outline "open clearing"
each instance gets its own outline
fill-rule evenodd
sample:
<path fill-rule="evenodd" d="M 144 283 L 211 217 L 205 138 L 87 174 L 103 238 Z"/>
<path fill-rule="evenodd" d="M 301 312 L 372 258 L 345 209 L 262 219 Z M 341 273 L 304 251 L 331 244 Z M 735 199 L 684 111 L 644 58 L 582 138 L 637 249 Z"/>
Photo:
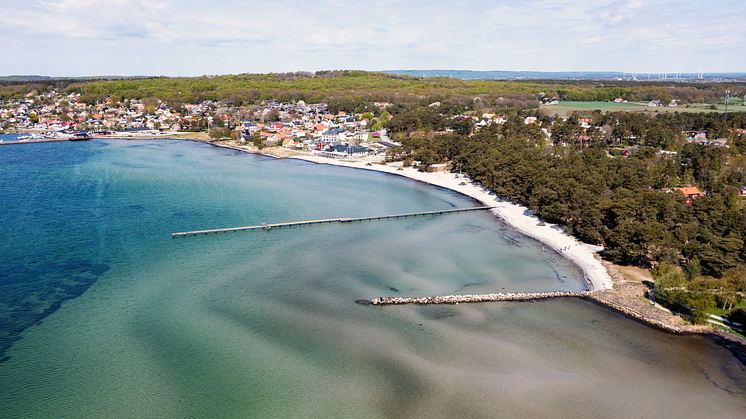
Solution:
<path fill-rule="evenodd" d="M 725 108 L 724 104 L 717 105 L 718 109 L 714 110 L 709 109 L 710 104 L 702 104 L 692 105 L 688 108 L 684 105 L 677 107 L 648 107 L 647 103 L 637 102 L 620 103 L 612 102 L 577 102 L 567 101 L 554 105 L 541 105 L 539 109 L 545 109 L 553 115 L 557 114 L 562 117 L 566 117 L 570 115 L 575 111 L 592 111 L 597 109 L 604 112 L 615 111 L 650 112 L 664 113 L 683 112 L 698 112 L 702 113 L 713 112 L 724 112 Z M 741 104 L 730 102 L 728 108 L 729 112 L 742 112 L 746 111 L 746 106 L 741 106 Z"/>

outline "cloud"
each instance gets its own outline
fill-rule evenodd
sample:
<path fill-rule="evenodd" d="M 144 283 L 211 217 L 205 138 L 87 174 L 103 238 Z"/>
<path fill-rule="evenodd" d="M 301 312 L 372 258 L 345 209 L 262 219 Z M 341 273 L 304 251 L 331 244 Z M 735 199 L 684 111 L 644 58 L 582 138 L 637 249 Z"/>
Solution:
<path fill-rule="evenodd" d="M 55 71 L 74 71 L 68 75 L 93 74 L 152 74 L 189 75 L 225 73 L 239 67 L 244 72 L 292 71 L 290 61 L 306 70 L 337 68 L 358 69 L 435 68 L 501 70 L 614 70 L 626 65 L 654 67 L 664 62 L 710 62 L 735 72 L 745 66 L 741 51 L 746 32 L 738 17 L 746 15 L 746 5 L 739 2 L 713 0 L 707 4 L 686 0 L 670 3 L 636 0 L 613 1 L 601 6 L 589 0 L 543 1 L 536 0 L 463 2 L 379 0 L 354 3 L 338 0 L 257 2 L 245 0 L 228 0 L 219 2 L 127 0 L 73 0 L 13 2 L 2 0 L 3 12 L 0 16 L 0 37 L 15 41 L 0 43 L 0 53 L 12 59 L 11 72 L 39 73 L 49 66 L 58 66 L 53 58 L 77 58 L 88 65 L 60 67 Z"/>

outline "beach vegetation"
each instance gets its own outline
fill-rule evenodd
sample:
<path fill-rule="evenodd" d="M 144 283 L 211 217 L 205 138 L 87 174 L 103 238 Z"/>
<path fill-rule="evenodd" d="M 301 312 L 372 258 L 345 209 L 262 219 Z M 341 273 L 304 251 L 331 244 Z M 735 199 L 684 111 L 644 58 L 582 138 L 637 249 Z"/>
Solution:
<path fill-rule="evenodd" d="M 218 127 L 220 128 L 213 128 L 210 130 L 209 137 L 215 139 L 217 139 L 230 138 L 232 133 L 230 129 L 224 128 Z"/>
<path fill-rule="evenodd" d="M 738 306 L 728 311 L 724 316 L 727 319 L 732 322 L 738 323 L 738 324 L 746 326 L 746 307 L 742 306 Z"/>
<path fill-rule="evenodd" d="M 254 139 L 253 140 L 253 145 L 259 149 L 260 150 L 261 150 L 266 147 L 265 146 L 263 139 L 259 135 L 255 135 Z"/>

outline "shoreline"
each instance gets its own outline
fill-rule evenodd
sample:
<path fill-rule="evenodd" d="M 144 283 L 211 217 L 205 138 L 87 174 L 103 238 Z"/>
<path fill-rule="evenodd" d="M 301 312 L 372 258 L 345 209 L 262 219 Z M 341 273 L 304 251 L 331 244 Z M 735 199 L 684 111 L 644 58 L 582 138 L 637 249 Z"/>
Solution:
<path fill-rule="evenodd" d="M 290 151 L 277 155 L 270 152 L 284 149 L 270 148 L 269 153 L 264 153 L 255 148 L 201 139 L 183 137 L 178 139 L 202 142 L 211 145 L 274 158 L 292 158 L 318 164 L 324 164 L 386 173 L 444 188 L 471 198 L 487 206 L 494 206 L 491 212 L 511 228 L 546 245 L 579 267 L 583 275 L 588 291 L 583 291 L 581 296 L 647 325 L 669 333 L 679 334 L 684 333 L 700 335 L 717 343 L 729 350 L 740 362 L 746 365 L 746 340 L 737 335 L 710 326 L 680 325 L 681 318 L 677 316 L 668 319 L 648 315 L 646 310 L 639 310 L 624 297 L 620 299 L 613 297 L 616 282 L 613 278 L 611 270 L 614 265 L 606 266 L 596 254 L 604 247 L 582 243 L 567 233 L 563 227 L 549 223 L 539 224 L 542 220 L 532 214 L 528 208 L 505 200 L 478 184 L 472 182 L 468 176 L 455 174 L 448 172 L 420 172 L 413 167 L 405 168 L 398 164 L 380 165 L 380 158 L 361 158 L 353 160 L 337 160 Z"/>
<path fill-rule="evenodd" d="M 405 168 L 398 170 L 402 166 L 389 165 L 383 166 L 372 160 L 361 159 L 357 161 L 334 160 L 316 156 L 295 154 L 287 157 L 315 163 L 381 172 L 395 175 L 445 188 L 476 200 L 486 206 L 493 206 L 492 214 L 506 223 L 509 227 L 548 246 L 562 256 L 574 263 L 582 272 L 588 291 L 601 291 L 613 288 L 613 281 L 607 270 L 594 255 L 604 247 L 584 244 L 567 234 L 561 226 L 545 222 L 541 225 L 542 220 L 531 214 L 528 208 L 505 200 L 472 181 L 465 175 L 458 175 L 447 172 L 420 172 L 414 168 Z"/>
<path fill-rule="evenodd" d="M 609 270 L 595 254 L 604 247 L 581 243 L 569 234 L 560 226 L 544 222 L 544 225 L 538 225 L 541 221 L 525 207 L 505 200 L 478 184 L 472 182 L 468 176 L 460 175 L 457 179 L 455 174 L 447 172 L 420 172 L 414 168 L 404 168 L 397 170 L 402 166 L 390 165 L 379 165 L 377 160 L 361 158 L 355 161 L 336 160 L 310 155 L 293 154 L 287 157 L 315 163 L 382 172 L 399 176 L 451 190 L 476 200 L 486 206 L 494 206 L 491 212 L 513 229 L 548 246 L 580 268 L 588 288 L 579 295 L 638 321 L 670 333 L 685 333 L 701 335 L 718 343 L 729 350 L 741 363 L 746 364 L 746 339 L 710 326 L 680 325 L 680 317 L 676 316 L 668 320 L 647 315 L 626 302 L 624 297 L 620 300 L 614 298 L 607 292 L 615 292 L 615 283 Z M 466 185 L 459 184 L 466 181 Z"/>
<path fill-rule="evenodd" d="M 581 243 L 571 236 L 560 226 L 548 223 L 542 226 L 537 225 L 542 221 L 531 214 L 528 208 L 506 201 L 477 184 L 472 183 L 468 176 L 444 172 L 421 172 L 411 167 L 398 170 L 401 166 L 395 163 L 385 166 L 380 164 L 380 158 L 362 158 L 354 160 L 335 160 L 273 147 L 264 152 L 259 151 L 256 147 L 250 147 L 202 138 L 185 135 L 172 136 L 104 137 L 113 139 L 134 140 L 168 139 L 199 142 L 213 146 L 277 159 L 292 158 L 318 164 L 325 164 L 350 168 L 376 171 L 399 176 L 447 189 L 471 198 L 487 206 L 494 206 L 491 212 L 516 231 L 543 243 L 579 267 L 583 275 L 588 291 L 583 291 L 583 297 L 651 326 L 668 332 L 696 334 L 703 336 L 725 347 L 746 366 L 746 339 L 734 334 L 709 326 L 681 325 L 681 317 L 669 315 L 664 318 L 654 314 L 651 318 L 648 309 L 638 309 L 628 295 L 615 297 L 619 290 L 616 282 L 613 278 L 621 274 L 612 270 L 619 267 L 601 261 L 596 254 L 602 247 Z"/>

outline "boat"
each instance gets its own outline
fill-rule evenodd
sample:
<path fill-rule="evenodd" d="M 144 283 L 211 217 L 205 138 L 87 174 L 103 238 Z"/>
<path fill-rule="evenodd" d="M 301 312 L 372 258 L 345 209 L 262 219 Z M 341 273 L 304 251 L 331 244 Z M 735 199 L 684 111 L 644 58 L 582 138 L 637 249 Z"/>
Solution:
<path fill-rule="evenodd" d="M 71 141 L 75 141 L 90 140 L 91 136 L 86 132 L 77 132 L 73 134 L 71 138 L 68 139 Z"/>
<path fill-rule="evenodd" d="M 90 140 L 91 136 L 87 132 L 81 131 L 60 131 L 56 133 L 56 139 L 66 139 L 72 141 Z"/>

